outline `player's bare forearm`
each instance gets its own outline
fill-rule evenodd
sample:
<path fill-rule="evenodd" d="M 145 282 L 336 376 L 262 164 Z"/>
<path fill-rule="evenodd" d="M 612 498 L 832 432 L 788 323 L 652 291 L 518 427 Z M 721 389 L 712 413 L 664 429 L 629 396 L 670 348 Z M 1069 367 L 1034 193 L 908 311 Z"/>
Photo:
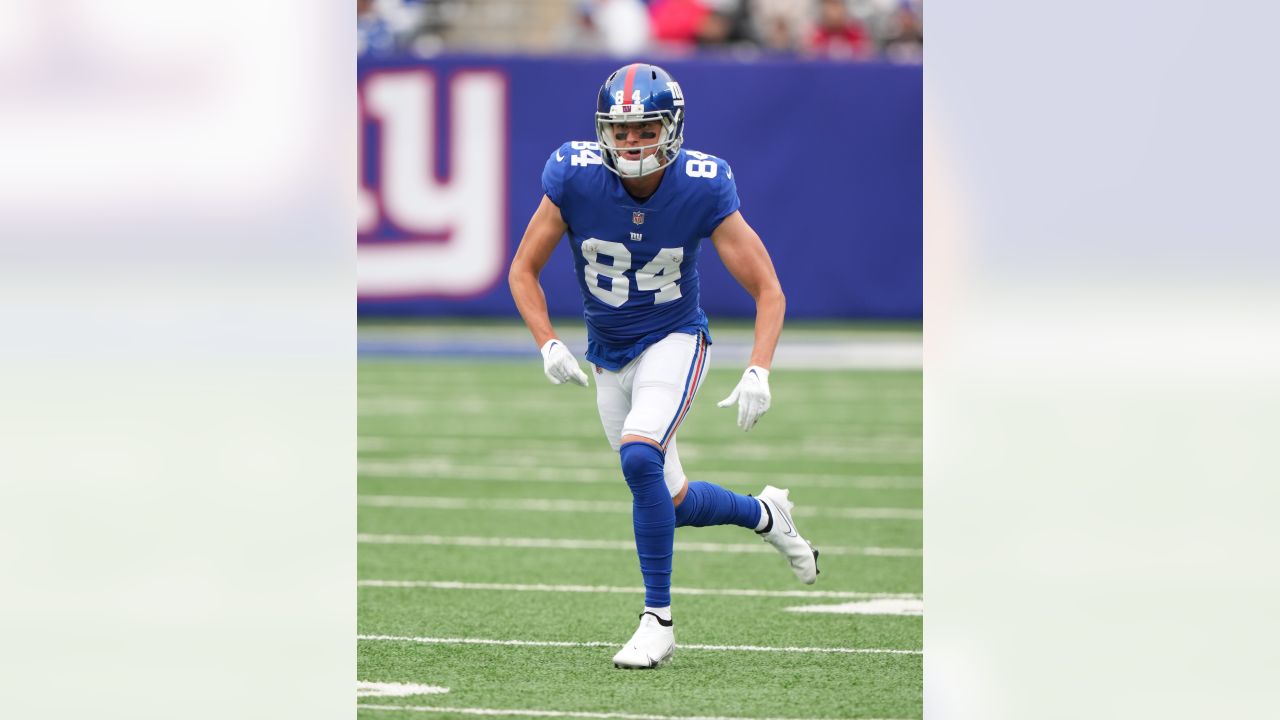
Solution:
<path fill-rule="evenodd" d="M 539 347 L 557 336 L 550 321 L 545 295 L 539 281 L 539 276 L 555 247 L 567 228 L 561 217 L 559 210 L 545 195 L 528 225 L 511 264 L 508 277 L 509 286 L 518 311 Z"/>
<path fill-rule="evenodd" d="M 748 225 L 738 211 L 723 220 L 713 233 L 711 238 L 726 268 L 756 302 L 755 334 L 750 363 L 769 370 L 782 328 L 785 314 L 785 298 L 773 264 L 759 235 Z"/>
<path fill-rule="evenodd" d="M 756 312 L 753 347 L 749 364 L 770 369 L 772 361 L 784 322 L 785 310 L 785 296 L 775 278 L 775 283 L 755 297 L 756 305 Z"/>
<path fill-rule="evenodd" d="M 544 292 L 536 276 L 523 272 L 519 273 L 513 272 L 509 275 L 509 283 L 513 299 L 522 318 L 534 338 L 536 345 L 540 347 L 549 340 L 557 336 L 550 321 Z"/>

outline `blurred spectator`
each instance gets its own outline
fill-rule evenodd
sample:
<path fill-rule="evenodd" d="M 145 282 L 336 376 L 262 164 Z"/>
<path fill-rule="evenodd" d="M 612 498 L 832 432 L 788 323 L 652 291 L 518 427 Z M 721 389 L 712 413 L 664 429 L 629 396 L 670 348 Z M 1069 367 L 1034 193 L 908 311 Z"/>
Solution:
<path fill-rule="evenodd" d="M 680 48 L 691 47 L 699 38 L 704 29 L 704 23 L 711 12 L 710 8 L 699 0 L 653 0 L 649 6 L 654 38 L 663 43 Z"/>
<path fill-rule="evenodd" d="M 386 55 L 395 53 L 408 46 L 421 27 L 426 8 L 426 0 L 357 0 L 357 55 Z"/>
<path fill-rule="evenodd" d="M 922 62 L 923 50 L 922 20 L 916 7 L 904 0 L 890 17 L 883 49 L 884 56 L 891 61 L 917 63 Z"/>
<path fill-rule="evenodd" d="M 595 45 L 610 55 L 627 56 L 640 54 L 648 47 L 651 37 L 650 22 L 647 8 L 641 0 L 590 0 L 578 6 L 591 32 L 595 35 Z"/>
<path fill-rule="evenodd" d="M 810 11 L 812 0 L 750 0 L 748 5 L 753 23 L 756 37 L 766 51 L 790 53 L 799 49 L 810 22 Z"/>
<path fill-rule="evenodd" d="M 894 62 L 920 62 L 922 57 L 922 0 L 557 0 L 536 13 L 511 11 L 535 5 L 514 0 L 357 0 L 358 53 L 363 57 L 407 53 L 428 57 L 442 52 L 509 47 L 512 51 L 547 52 L 564 51 L 632 58 L 663 50 L 680 54 L 728 50 L 741 59 L 749 59 L 761 53 L 782 54 L 798 53 L 833 60 L 866 60 L 879 56 Z"/>
<path fill-rule="evenodd" d="M 860 22 L 850 16 L 845 0 L 820 0 L 819 19 L 809 39 L 806 50 L 810 53 L 834 59 L 864 59 L 869 57 L 875 52 L 870 36 Z"/>
<path fill-rule="evenodd" d="M 731 46 L 748 49 L 757 47 L 746 0 L 702 0 L 710 12 L 705 16 L 699 29 L 697 37 L 698 44 L 702 47 Z"/>
<path fill-rule="evenodd" d="M 380 56 L 392 54 L 398 49 L 395 37 L 388 22 L 380 15 L 375 7 L 374 0 L 357 0 L 357 55 L 362 56 Z"/>
<path fill-rule="evenodd" d="M 427 0 L 373 0 L 378 12 L 387 22 L 391 30 L 402 44 L 416 32 L 422 21 L 428 4 Z"/>
<path fill-rule="evenodd" d="M 704 48 L 727 45 L 732 40 L 731 35 L 733 31 L 732 20 L 727 14 L 713 10 L 704 16 L 699 26 L 696 36 L 697 45 Z"/>

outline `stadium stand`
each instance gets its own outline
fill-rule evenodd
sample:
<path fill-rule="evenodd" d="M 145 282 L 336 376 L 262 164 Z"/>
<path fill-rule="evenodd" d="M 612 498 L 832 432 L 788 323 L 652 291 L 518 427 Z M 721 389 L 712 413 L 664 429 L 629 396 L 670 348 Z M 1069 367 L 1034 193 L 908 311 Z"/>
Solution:
<path fill-rule="evenodd" d="M 679 55 L 701 52 L 731 51 L 739 55 L 768 54 L 814 55 L 836 60 L 920 63 L 923 43 L 923 0 L 358 0 L 358 46 L 362 56 L 410 55 L 428 57 L 447 52 L 542 54 L 554 53 L 627 55 L 641 53 Z"/>

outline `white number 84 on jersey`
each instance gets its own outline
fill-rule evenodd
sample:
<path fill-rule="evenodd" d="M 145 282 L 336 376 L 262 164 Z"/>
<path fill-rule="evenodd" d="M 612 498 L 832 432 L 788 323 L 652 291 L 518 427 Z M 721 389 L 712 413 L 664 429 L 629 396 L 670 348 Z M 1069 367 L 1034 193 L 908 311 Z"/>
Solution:
<path fill-rule="evenodd" d="M 620 243 L 590 238 L 581 243 L 581 251 L 585 260 L 584 275 L 587 287 L 594 296 L 612 307 L 620 307 L 631 298 L 631 280 L 625 273 L 631 269 L 632 258 L 629 249 Z M 684 248 L 664 248 L 650 261 L 634 272 L 636 289 L 641 292 L 654 292 L 654 305 L 672 301 L 682 297 L 678 282 L 681 276 L 680 266 L 683 260 Z M 600 275 L 607 277 L 609 288 L 601 287 Z M 601 255 L 612 259 L 609 264 L 602 262 Z"/>

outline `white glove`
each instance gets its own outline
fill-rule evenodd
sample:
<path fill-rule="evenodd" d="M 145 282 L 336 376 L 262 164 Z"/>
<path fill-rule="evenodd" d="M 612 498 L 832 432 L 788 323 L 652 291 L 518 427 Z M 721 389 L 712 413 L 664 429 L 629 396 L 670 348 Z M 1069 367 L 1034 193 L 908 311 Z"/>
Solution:
<path fill-rule="evenodd" d="M 567 382 L 573 382 L 584 387 L 588 385 L 588 377 L 580 368 L 577 361 L 561 340 L 552 339 L 542 346 L 541 350 L 544 360 L 544 373 L 551 383 L 557 385 Z"/>
<path fill-rule="evenodd" d="M 722 408 L 738 403 L 738 426 L 748 432 L 771 406 L 771 396 L 768 383 L 769 370 L 754 365 L 747 368 L 738 384 L 729 396 L 716 405 Z"/>

